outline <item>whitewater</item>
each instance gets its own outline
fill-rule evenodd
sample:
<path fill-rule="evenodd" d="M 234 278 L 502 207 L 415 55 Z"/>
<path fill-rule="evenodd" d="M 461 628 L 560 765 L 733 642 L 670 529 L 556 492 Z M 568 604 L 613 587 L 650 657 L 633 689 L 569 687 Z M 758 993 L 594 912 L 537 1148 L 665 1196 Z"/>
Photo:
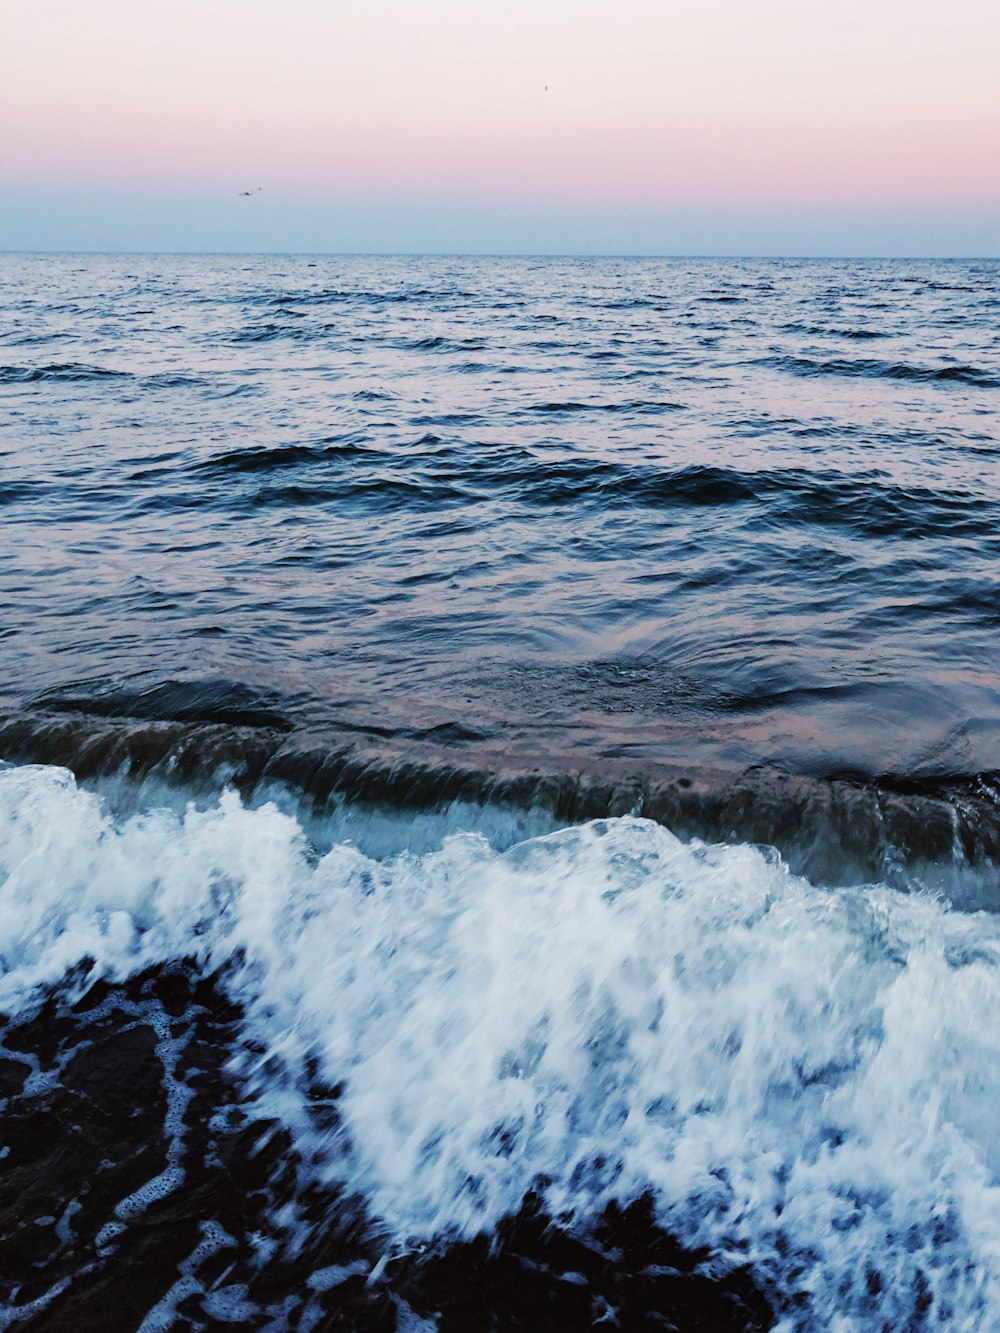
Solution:
<path fill-rule="evenodd" d="M 0 910 L 4 924 L 0 1005 L 16 1021 L 51 987 L 71 995 L 181 960 L 217 975 L 243 1017 L 230 1059 L 264 1112 L 282 1119 L 309 1169 L 358 1191 L 385 1228 L 385 1252 L 491 1230 L 538 1184 L 550 1214 L 585 1225 L 610 1201 L 652 1193 L 658 1219 L 687 1244 L 751 1264 L 772 1292 L 800 1297 L 776 1328 L 916 1326 L 922 1315 L 956 1329 L 1000 1328 L 1000 1131 L 1000 928 L 991 914 L 957 912 L 933 897 L 872 884 L 833 892 L 796 877 L 769 848 L 681 841 L 653 822 L 625 816 L 504 843 L 478 832 L 449 833 L 430 851 L 375 856 L 344 840 L 318 852 L 295 819 L 270 804 L 248 809 L 232 792 L 202 808 L 150 810 L 117 820 L 64 769 L 11 766 L 0 772 Z M 343 1084 L 336 1129 L 318 1132 L 307 1112 L 310 1077 Z M 184 1192 L 184 1168 L 146 1189 Z M 108 1222 L 128 1227 L 132 1206 L 124 1199 Z"/>

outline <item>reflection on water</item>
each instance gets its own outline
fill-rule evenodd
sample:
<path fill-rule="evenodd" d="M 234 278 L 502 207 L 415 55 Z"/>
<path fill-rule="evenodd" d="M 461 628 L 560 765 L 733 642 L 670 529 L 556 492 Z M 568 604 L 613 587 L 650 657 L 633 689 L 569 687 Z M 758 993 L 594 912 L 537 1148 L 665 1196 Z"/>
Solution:
<path fill-rule="evenodd" d="M 729 763 L 768 759 L 811 771 L 983 771 L 996 763 L 1000 701 L 996 678 L 1000 479 L 993 463 L 1000 388 L 1000 273 L 993 263 L 578 260 L 6 257 L 0 261 L 0 422 L 3 432 L 0 662 L 8 711 L 46 690 L 78 698 L 177 680 L 219 679 L 276 692 L 288 717 L 314 726 L 466 728 L 512 754 Z"/>

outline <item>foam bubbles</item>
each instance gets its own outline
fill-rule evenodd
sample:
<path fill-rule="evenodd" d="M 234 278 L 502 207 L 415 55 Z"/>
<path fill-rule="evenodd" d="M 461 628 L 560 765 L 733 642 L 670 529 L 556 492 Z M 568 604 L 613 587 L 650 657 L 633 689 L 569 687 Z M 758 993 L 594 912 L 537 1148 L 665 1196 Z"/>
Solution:
<path fill-rule="evenodd" d="M 401 1249 L 440 1233 L 467 1235 L 492 1226 L 542 1177 L 550 1209 L 585 1221 L 608 1200 L 652 1190 L 662 1219 L 684 1239 L 752 1259 L 777 1292 L 806 1294 L 787 1326 L 904 1324 L 930 1310 L 956 1328 L 1000 1327 L 1000 932 L 998 920 L 878 886 L 827 892 L 791 875 L 777 856 L 752 847 L 685 844 L 654 823 L 626 817 L 553 832 L 500 851 L 479 834 L 448 834 L 434 849 L 373 859 L 346 842 L 315 856 L 295 820 L 272 807 L 248 810 L 229 794 L 212 809 L 143 813 L 116 822 L 65 774 L 41 768 L 0 770 L 0 1004 L 12 1011 L 74 967 L 118 978 L 138 967 L 187 955 L 225 973 L 255 1044 L 242 1069 L 290 1126 L 311 1161 L 363 1191 Z M 336 1128 L 316 1129 L 303 1097 L 307 1068 L 342 1086 Z"/>
<path fill-rule="evenodd" d="M 115 1216 L 123 1221 L 133 1220 L 153 1204 L 165 1198 L 179 1188 L 184 1180 L 185 1173 L 180 1167 L 169 1167 L 168 1169 L 146 1182 L 137 1190 L 119 1202 L 115 1209 Z"/>

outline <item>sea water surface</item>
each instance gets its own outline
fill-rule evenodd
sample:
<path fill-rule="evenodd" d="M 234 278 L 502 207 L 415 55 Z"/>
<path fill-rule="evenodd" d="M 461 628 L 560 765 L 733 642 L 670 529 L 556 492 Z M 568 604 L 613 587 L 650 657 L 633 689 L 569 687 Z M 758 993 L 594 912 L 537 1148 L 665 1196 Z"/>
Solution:
<path fill-rule="evenodd" d="M 1000 265 L 986 262 L 5 256 L 0 267 L 0 1327 L 97 1328 L 111 1301 L 123 1327 L 309 1329 L 1000 1328 L 1000 586 Z"/>

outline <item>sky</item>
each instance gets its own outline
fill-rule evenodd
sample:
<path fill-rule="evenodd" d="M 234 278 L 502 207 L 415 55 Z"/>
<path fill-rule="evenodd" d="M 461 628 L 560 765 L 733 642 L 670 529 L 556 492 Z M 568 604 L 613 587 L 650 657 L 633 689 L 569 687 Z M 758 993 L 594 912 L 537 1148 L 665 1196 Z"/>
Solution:
<path fill-rule="evenodd" d="M 225 251 L 744 254 L 1000 255 L 1000 2 L 988 0 L 663 0 L 0 0 L 0 249 Z"/>

